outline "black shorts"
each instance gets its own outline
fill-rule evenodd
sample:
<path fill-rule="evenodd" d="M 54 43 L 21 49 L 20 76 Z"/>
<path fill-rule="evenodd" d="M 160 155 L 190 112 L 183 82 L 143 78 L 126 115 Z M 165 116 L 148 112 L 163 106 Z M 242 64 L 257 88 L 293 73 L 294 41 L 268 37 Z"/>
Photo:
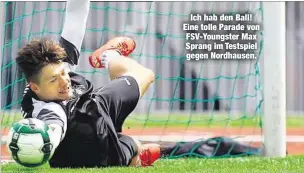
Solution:
<path fill-rule="evenodd" d="M 132 159 L 137 153 L 137 146 L 135 142 L 131 137 L 121 134 L 124 121 L 128 116 L 135 108 L 139 100 L 140 94 L 139 87 L 136 81 L 133 77 L 129 76 L 123 76 L 117 78 L 113 80 L 105 86 L 97 89 L 93 91 L 93 94 L 98 97 L 99 97 L 98 102 L 106 115 L 102 116 L 109 116 L 113 123 L 119 142 L 119 144 L 124 156 L 123 160 L 125 165 L 129 165 Z"/>

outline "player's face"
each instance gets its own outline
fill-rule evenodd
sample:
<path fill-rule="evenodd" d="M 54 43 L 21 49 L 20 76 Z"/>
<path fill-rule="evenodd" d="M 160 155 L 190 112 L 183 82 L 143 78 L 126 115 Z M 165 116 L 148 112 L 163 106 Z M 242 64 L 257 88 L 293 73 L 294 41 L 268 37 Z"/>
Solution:
<path fill-rule="evenodd" d="M 44 101 L 51 100 L 59 100 L 61 101 L 70 99 L 72 96 L 72 91 L 70 78 L 67 72 L 64 67 L 64 66 L 63 62 L 59 64 L 50 64 L 42 68 L 40 75 L 40 83 L 35 85 L 35 91 L 34 91 L 41 100 L 46 100 Z"/>

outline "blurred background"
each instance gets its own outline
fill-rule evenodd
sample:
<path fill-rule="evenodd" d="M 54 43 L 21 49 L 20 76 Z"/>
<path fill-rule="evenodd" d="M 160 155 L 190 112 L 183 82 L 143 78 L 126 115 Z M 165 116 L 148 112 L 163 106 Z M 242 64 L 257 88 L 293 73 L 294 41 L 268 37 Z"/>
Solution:
<path fill-rule="evenodd" d="M 182 24 L 189 21 L 189 13 L 229 13 L 248 12 L 253 14 L 254 22 L 263 25 L 263 7 L 261 2 L 91 2 L 91 6 L 85 38 L 83 42 L 80 62 L 76 71 L 91 81 L 97 87 L 104 85 L 109 81 L 106 70 L 94 69 L 89 65 L 88 58 L 89 54 L 110 39 L 117 36 L 130 36 L 137 42 L 137 48 L 131 56 L 139 62 L 155 71 L 156 75 L 156 80 L 138 106 L 134 112 L 140 114 L 147 114 L 144 120 L 151 119 L 148 115 L 160 113 L 176 112 L 186 115 L 185 126 L 189 127 L 189 122 L 196 121 L 191 119 L 192 114 L 202 115 L 203 112 L 220 112 L 224 112 L 226 123 L 232 116 L 247 117 L 259 117 L 263 107 L 263 61 L 268 58 L 263 56 L 263 30 L 257 32 L 259 48 L 256 52 L 258 57 L 257 61 L 216 60 L 186 61 L 185 38 L 185 33 L 182 29 Z M 26 43 L 33 38 L 39 38 L 43 36 L 59 39 L 63 26 L 65 9 L 65 2 L 4 2 L 1 7 L 1 16 L 4 21 L 1 25 L 0 45 L 1 63 L 1 95 L 2 125 L 7 112 L 19 111 L 21 98 L 25 84 L 25 80 L 17 69 L 14 59 L 18 50 Z M 304 61 L 302 57 L 304 53 L 304 37 L 303 33 L 304 25 L 304 2 L 286 2 L 287 56 L 286 55 L 287 104 L 288 116 L 302 115 L 304 110 L 304 74 Z M 252 126 L 260 128 L 259 120 Z M 243 129 L 242 124 L 238 124 L 238 129 Z M 213 122 L 206 121 L 210 127 Z M 169 122 L 169 118 L 165 117 L 164 121 Z M 224 128 L 228 124 L 221 124 Z M 241 112 L 235 115 L 234 112 Z"/>
<path fill-rule="evenodd" d="M 241 61 L 203 61 L 185 62 L 185 35 L 181 25 L 189 20 L 189 14 L 195 12 L 202 13 L 206 12 L 213 13 L 248 11 L 252 13 L 255 21 L 262 23 L 263 8 L 261 2 L 92 2 L 87 26 L 87 30 L 82 49 L 81 62 L 76 69 L 81 72 L 97 86 L 105 84 L 108 80 L 105 71 L 93 71 L 87 60 L 88 54 L 113 37 L 124 35 L 133 37 L 137 43 L 137 48 L 133 55 L 139 62 L 151 68 L 157 73 L 158 79 L 154 86 L 147 95 L 147 98 L 158 98 L 154 100 L 144 100 L 138 110 L 144 111 L 148 109 L 159 110 L 165 109 L 178 110 L 211 110 L 214 106 L 219 110 L 238 110 L 255 111 L 257 103 L 260 99 L 256 89 L 258 75 L 254 74 L 256 66 L 255 62 Z M 17 51 L 21 47 L 32 38 L 44 36 L 58 38 L 64 21 L 65 2 L 11 2 L 5 4 L 4 13 L 5 23 L 2 27 L 4 34 L 0 41 L 4 44 L 1 51 L 1 104 L 2 108 L 19 99 L 24 83 L 13 62 Z M 302 112 L 304 108 L 304 90 L 300 89 L 304 86 L 304 79 L 302 75 L 304 63 L 302 59 L 304 38 L 302 32 L 304 25 L 304 20 L 301 20 L 304 6 L 304 2 L 286 2 L 287 36 L 287 55 L 286 59 L 287 91 L 287 110 L 294 112 Z M 196 99 L 194 106 L 189 100 L 180 103 L 179 99 Z M 231 79 L 222 78 L 217 80 L 219 76 L 235 77 Z M 259 60 L 260 68 L 263 69 L 263 61 Z M 231 97 L 241 97 L 235 100 Z M 186 80 L 191 78 L 197 80 Z M 185 81 L 181 77 L 187 78 Z"/>
<path fill-rule="evenodd" d="M 79 65 L 76 70 L 84 75 L 93 82 L 95 87 L 103 85 L 109 81 L 105 70 L 94 71 L 90 66 L 87 59 L 88 54 L 99 47 L 112 37 L 124 35 L 136 39 L 137 48 L 132 56 L 141 63 L 151 68 L 156 72 L 157 78 L 155 85 L 151 88 L 145 98 L 138 107 L 137 111 L 144 112 L 154 110 L 195 110 L 199 111 L 214 110 L 238 110 L 255 111 L 260 98 L 256 86 L 260 77 L 255 72 L 256 62 L 240 61 L 185 61 L 185 33 L 182 29 L 182 24 L 189 21 L 189 13 L 215 13 L 247 11 L 253 13 L 254 20 L 261 23 L 263 9 L 260 2 L 131 2 L 92 2 L 86 35 L 83 43 L 81 59 Z M 14 63 L 16 52 L 27 42 L 31 39 L 43 36 L 58 38 L 63 27 L 65 2 L 12 2 L 5 5 L 4 47 L 2 51 L 2 80 L 2 107 L 9 109 L 18 107 L 18 104 L 10 104 L 19 100 L 23 90 L 24 82 Z M 289 106 L 289 110 L 302 110 L 298 103 L 300 99 Z M 294 88 L 289 88 L 288 93 L 299 94 L 294 92 Z M 289 85 L 296 86 L 295 82 Z M 295 53 L 294 58 L 299 57 Z"/>

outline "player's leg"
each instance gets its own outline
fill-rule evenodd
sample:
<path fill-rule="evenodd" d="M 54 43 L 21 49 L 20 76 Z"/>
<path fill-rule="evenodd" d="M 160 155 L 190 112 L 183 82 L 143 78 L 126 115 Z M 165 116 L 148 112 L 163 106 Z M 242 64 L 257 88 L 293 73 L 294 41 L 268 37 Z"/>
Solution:
<path fill-rule="evenodd" d="M 144 95 L 150 85 L 150 84 L 154 82 L 155 78 L 154 72 L 150 69 L 146 67 L 145 67 L 134 60 L 130 58 L 127 58 L 124 56 L 119 55 L 117 51 L 111 50 L 106 50 L 102 55 L 102 57 L 106 65 L 106 67 L 111 78 L 115 79 L 115 78 L 123 76 L 129 76 L 135 79 L 136 82 L 139 88 L 140 96 L 141 97 Z"/>
<path fill-rule="evenodd" d="M 93 95 L 95 99 L 101 106 L 105 115 L 107 115 L 111 118 L 116 131 L 121 133 L 123 124 L 125 120 L 128 116 L 135 108 L 140 98 L 140 94 L 138 85 L 134 78 L 129 76 L 121 76 L 110 82 L 105 86 L 100 88 L 93 91 Z"/>
<path fill-rule="evenodd" d="M 89 60 L 91 64 L 92 67 L 97 68 L 103 68 L 102 64 L 99 61 L 100 58 L 102 53 L 107 50 L 118 50 L 122 56 L 127 56 L 131 54 L 134 50 L 136 48 L 136 44 L 134 40 L 132 38 L 126 37 L 116 37 L 114 38 L 109 40 L 106 44 L 102 45 L 99 49 L 96 50 L 90 55 Z"/>
<path fill-rule="evenodd" d="M 140 97 L 144 95 L 149 86 L 154 80 L 154 73 L 149 69 L 141 65 L 135 61 L 129 58 L 120 55 L 127 55 L 133 52 L 135 48 L 135 42 L 131 38 L 125 37 L 117 37 L 112 39 L 107 43 L 99 49 L 92 53 L 90 57 L 90 62 L 93 67 L 98 68 L 106 67 L 112 80 L 109 84 L 103 87 L 95 93 L 97 96 L 102 97 L 101 101 L 103 105 L 108 105 L 106 111 L 111 117 L 118 132 L 121 132 L 121 127 L 123 123 L 126 118 L 135 108 L 137 104 Z"/>
<path fill-rule="evenodd" d="M 144 167 L 147 166 L 151 166 L 154 162 L 160 158 L 161 154 L 161 148 L 159 144 L 154 143 L 151 143 L 147 144 L 139 144 L 138 153 L 136 156 L 134 156 L 129 166 L 140 166 Z"/>
<path fill-rule="evenodd" d="M 100 67 L 106 67 L 112 80 L 109 84 L 101 88 L 94 94 L 98 99 L 97 99 L 103 106 L 107 115 L 111 116 L 114 125 L 117 132 L 121 132 L 122 130 L 123 123 L 127 117 L 135 108 L 140 97 L 144 95 L 149 86 L 154 80 L 154 73 L 149 69 L 139 64 L 135 61 L 129 58 L 122 56 L 117 52 L 121 52 L 121 49 L 115 50 L 102 52 L 101 60 L 98 56 L 102 50 L 95 51 L 90 58 L 91 65 L 102 65 Z M 142 165 L 146 166 L 151 164 L 160 157 L 159 151 L 160 149 L 159 145 L 141 145 L 140 142 L 134 139 L 120 136 L 119 139 L 126 158 L 132 158 L 132 159 L 129 165 L 134 166 Z M 134 153 L 135 149 L 137 153 Z"/>
<path fill-rule="evenodd" d="M 132 76 L 138 82 L 140 93 L 141 98 L 148 88 L 150 84 L 154 81 L 155 76 L 153 71 L 143 66 L 130 58 L 126 58 L 129 54 L 133 52 L 135 48 L 135 42 L 131 38 L 125 37 L 116 37 L 97 50 L 93 52 L 89 59 L 91 66 L 95 68 L 107 68 L 111 80 L 112 80 L 118 77 L 125 76 Z"/>
<path fill-rule="evenodd" d="M 117 135 L 120 143 L 120 146 L 124 154 L 124 156 L 126 160 L 126 166 L 140 166 L 140 159 L 138 156 L 140 152 L 141 148 L 142 147 L 140 142 L 137 140 L 129 136 L 122 134 L 118 133 L 120 134 Z"/>
<path fill-rule="evenodd" d="M 141 144 L 141 142 L 129 136 L 121 134 L 118 134 L 119 142 L 120 140 L 122 150 L 125 155 L 125 157 L 129 166 L 149 166 L 153 164 L 157 159 L 159 159 L 161 154 L 160 149 L 160 145 L 158 144 Z"/>
<path fill-rule="evenodd" d="M 102 56 L 103 53 L 108 50 L 115 50 L 114 52 L 115 54 L 120 56 L 121 55 L 127 57 L 133 52 L 136 47 L 136 43 L 135 42 L 132 38 L 126 37 L 116 37 L 110 40 L 105 44 L 91 54 L 89 58 L 90 65 L 94 68 L 105 68 L 107 65 L 104 60 L 105 60 Z M 120 76 L 122 75 L 117 75 L 111 71 L 109 71 L 109 76 L 111 80 L 115 79 L 115 77 Z"/>

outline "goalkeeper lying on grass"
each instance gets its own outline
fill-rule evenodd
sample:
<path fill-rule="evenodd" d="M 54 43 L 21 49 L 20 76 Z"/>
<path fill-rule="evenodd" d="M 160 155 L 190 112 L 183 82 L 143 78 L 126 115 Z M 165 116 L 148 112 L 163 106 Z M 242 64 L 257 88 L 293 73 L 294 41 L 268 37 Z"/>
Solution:
<path fill-rule="evenodd" d="M 89 60 L 92 66 L 96 68 L 105 68 L 108 70 L 111 82 L 102 87 L 93 88 L 92 84 L 82 76 L 72 72 L 68 72 L 66 68 L 66 62 L 69 66 L 78 65 L 79 54 L 84 36 L 89 9 L 89 0 L 84 0 L 80 1 L 76 0 L 72 0 L 67 2 L 66 17 L 62 34 L 58 43 L 50 39 L 33 40 L 20 50 L 16 59 L 18 66 L 24 74 L 28 84 L 25 90 L 21 106 L 24 113 L 24 118 L 36 118 L 42 120 L 52 128 L 55 136 L 51 139 L 56 149 L 54 154 L 49 161 L 50 167 L 95 167 L 118 166 L 149 166 L 160 157 L 160 147 L 156 144 L 143 144 L 126 135 L 121 134 L 123 124 L 128 115 L 133 111 L 139 100 L 145 93 L 149 86 L 154 80 L 154 73 L 149 69 L 126 57 L 135 49 L 135 43 L 131 38 L 119 37 L 112 39 L 91 55 Z"/>
<path fill-rule="evenodd" d="M 92 54 L 89 59 L 90 64 L 95 68 L 104 68 L 108 70 L 111 82 L 104 86 L 94 89 L 91 83 L 82 76 L 72 72 L 68 72 L 66 68 L 78 64 L 79 54 L 84 36 L 89 9 L 89 0 L 71 0 L 67 2 L 66 17 L 62 34 L 58 43 L 50 39 L 33 40 L 20 50 L 16 60 L 18 66 L 25 75 L 28 84 L 25 90 L 21 106 L 24 113 L 24 118 L 36 118 L 41 120 L 53 130 L 51 140 L 54 145 L 55 152 L 49 161 L 50 167 L 96 167 L 119 166 L 151 166 L 159 157 L 174 156 L 189 156 L 193 154 L 210 157 L 214 155 L 224 155 L 228 153 L 237 155 L 252 150 L 256 153 L 257 149 L 241 145 L 237 145 L 232 141 L 213 140 L 184 143 L 176 143 L 162 146 L 152 143 L 142 144 L 129 136 L 121 134 L 124 121 L 135 108 L 139 100 L 145 93 L 149 86 L 154 80 L 154 73 L 149 69 L 126 57 L 135 50 L 135 43 L 131 38 L 119 37 L 112 39 Z"/>

